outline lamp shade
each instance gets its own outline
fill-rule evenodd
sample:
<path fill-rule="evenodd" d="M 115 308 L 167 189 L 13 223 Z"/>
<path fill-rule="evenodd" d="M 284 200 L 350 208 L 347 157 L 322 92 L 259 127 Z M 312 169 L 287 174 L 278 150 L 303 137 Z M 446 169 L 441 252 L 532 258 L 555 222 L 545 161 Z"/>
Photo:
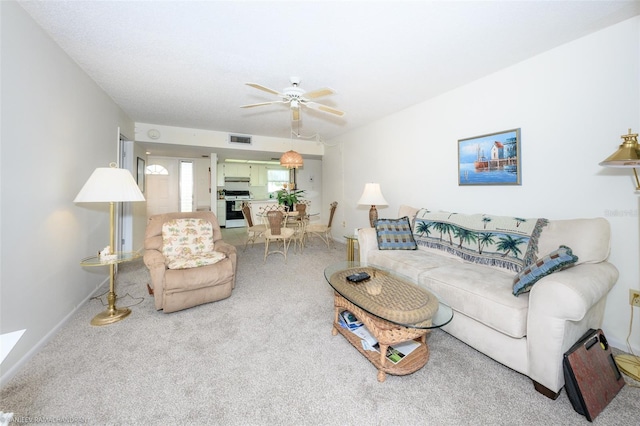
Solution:
<path fill-rule="evenodd" d="M 616 152 L 603 161 L 599 163 L 601 166 L 610 167 L 617 167 L 621 168 L 630 167 L 640 167 L 640 158 L 639 147 L 637 141 L 638 134 L 632 134 L 629 128 L 629 134 L 621 136 L 623 142 Z"/>
<path fill-rule="evenodd" d="M 280 160 L 280 164 L 285 167 L 290 169 L 291 168 L 297 168 L 302 167 L 304 163 L 301 155 L 295 151 L 291 150 L 286 152 L 281 156 Z"/>
<path fill-rule="evenodd" d="M 377 183 L 366 183 L 363 193 L 360 198 L 358 202 L 359 205 L 387 205 L 387 203 L 383 196 L 381 192 L 380 185 Z"/>
<path fill-rule="evenodd" d="M 138 201 L 146 201 L 133 177 L 129 170 L 116 167 L 115 163 L 111 163 L 110 167 L 96 168 L 73 201 L 77 203 L 90 202 L 115 202 Z"/>

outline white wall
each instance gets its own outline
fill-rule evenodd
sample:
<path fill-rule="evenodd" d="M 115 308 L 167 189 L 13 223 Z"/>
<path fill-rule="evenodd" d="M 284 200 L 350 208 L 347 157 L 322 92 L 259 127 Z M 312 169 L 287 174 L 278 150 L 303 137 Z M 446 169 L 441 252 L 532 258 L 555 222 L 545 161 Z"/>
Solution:
<path fill-rule="evenodd" d="M 338 226 L 344 219 L 346 231 L 368 225 L 368 207 L 356 205 L 366 182 L 379 182 L 389 207 L 378 207 L 380 217 L 395 217 L 401 204 L 470 213 L 482 212 L 554 219 L 603 216 L 610 221 L 612 228 L 612 245 L 610 261 L 620 269 L 620 279 L 608 298 L 603 329 L 614 346 L 624 348 L 629 326 L 628 288 L 639 289 L 639 229 L 638 206 L 639 194 L 635 193 L 630 170 L 602 168 L 598 163 L 615 151 L 630 127 L 637 133 L 640 129 L 640 18 L 636 17 L 543 54 L 330 141 L 335 147 L 325 149 L 324 166 L 324 197 L 343 197 L 337 211 Z M 457 140 L 514 128 L 521 128 L 522 186 L 504 186 L 460 187 L 457 180 Z M 631 340 L 636 351 L 640 352 L 640 315 L 636 309 L 634 334 Z M 334 236 L 341 238 L 344 228 L 334 225 Z"/>
<path fill-rule="evenodd" d="M 131 140 L 134 136 L 134 125 L 114 103 L 44 32 L 17 3 L 0 1 L 2 51 L 1 100 L 1 208 L 0 333 L 6 333 L 26 328 L 26 332 L 2 364 L 2 384 L 6 382 L 25 361 L 54 334 L 58 327 L 107 279 L 107 268 L 83 269 L 80 260 L 93 254 L 108 244 L 109 232 L 108 205 L 75 205 L 73 200 L 94 169 L 117 160 L 118 128 Z M 96 304 L 96 314 L 102 309 Z"/>
<path fill-rule="evenodd" d="M 304 155 L 322 155 L 324 151 L 323 144 L 317 141 L 294 138 L 277 138 L 258 135 L 252 135 L 252 145 L 232 144 L 228 143 L 229 132 L 188 128 L 136 122 L 135 127 L 135 140 L 141 142 L 150 142 L 154 143 L 212 148 L 210 152 L 216 152 L 218 148 L 245 151 L 251 151 L 284 152 L 292 149 Z M 149 138 L 148 133 L 151 129 L 159 131 L 158 139 Z"/>

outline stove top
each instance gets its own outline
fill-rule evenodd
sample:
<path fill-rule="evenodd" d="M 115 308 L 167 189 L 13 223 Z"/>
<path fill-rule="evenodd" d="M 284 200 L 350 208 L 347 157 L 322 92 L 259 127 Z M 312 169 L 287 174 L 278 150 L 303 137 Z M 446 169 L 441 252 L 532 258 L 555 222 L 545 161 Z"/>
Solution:
<path fill-rule="evenodd" d="M 231 200 L 229 201 L 240 200 L 249 200 L 251 199 L 251 195 L 249 191 L 243 190 L 226 190 L 225 193 L 225 200 Z"/>

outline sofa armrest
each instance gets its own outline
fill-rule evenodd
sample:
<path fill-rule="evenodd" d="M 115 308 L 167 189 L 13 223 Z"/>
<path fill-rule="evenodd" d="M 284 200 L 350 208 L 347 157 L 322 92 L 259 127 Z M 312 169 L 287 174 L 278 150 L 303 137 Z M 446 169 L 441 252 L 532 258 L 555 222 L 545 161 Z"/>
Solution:
<path fill-rule="evenodd" d="M 368 252 L 374 250 L 378 250 L 377 236 L 375 228 L 362 228 L 358 230 L 358 242 L 359 254 L 360 262 L 366 263 L 368 256 Z"/>
<path fill-rule="evenodd" d="M 222 240 L 218 240 L 214 242 L 214 250 L 225 254 L 229 257 L 236 255 L 237 251 L 236 247 Z"/>
<path fill-rule="evenodd" d="M 165 258 L 160 251 L 151 249 L 147 249 L 144 253 L 143 258 L 145 265 L 150 269 L 159 265 L 165 266 Z"/>
<path fill-rule="evenodd" d="M 223 253 L 231 260 L 232 265 L 233 275 L 232 288 L 235 288 L 236 279 L 237 261 L 237 249 L 235 246 L 228 243 L 222 240 L 218 240 L 214 242 L 214 250 Z"/>
<path fill-rule="evenodd" d="M 143 258 L 145 264 L 149 270 L 151 281 L 150 285 L 153 289 L 155 304 L 157 310 L 162 309 L 163 303 L 165 272 L 167 268 L 165 262 L 165 257 L 160 251 L 151 249 L 146 249 Z"/>
<path fill-rule="evenodd" d="M 534 320 L 538 317 L 547 316 L 565 320 L 576 321 L 582 320 L 590 309 L 606 296 L 618 279 L 618 271 L 613 265 L 607 262 L 601 262 L 594 264 L 582 264 L 548 275 L 537 282 L 533 287 L 529 296 L 529 318 Z"/>
<path fill-rule="evenodd" d="M 527 341 L 529 361 L 529 377 L 554 392 L 559 391 L 565 383 L 562 368 L 563 354 L 590 328 L 598 329 L 602 322 L 607 295 L 618 279 L 618 270 L 607 261 L 594 264 L 581 264 L 552 274 L 543 278 L 534 285 L 529 295 L 529 305 L 527 323 Z"/>

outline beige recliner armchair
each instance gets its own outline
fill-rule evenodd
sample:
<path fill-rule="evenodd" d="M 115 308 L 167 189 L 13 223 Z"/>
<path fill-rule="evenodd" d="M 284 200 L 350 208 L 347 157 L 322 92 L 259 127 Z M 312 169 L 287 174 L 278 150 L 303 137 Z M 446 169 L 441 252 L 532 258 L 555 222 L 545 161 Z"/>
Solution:
<path fill-rule="evenodd" d="M 219 300 L 229 297 L 235 285 L 236 266 L 237 262 L 236 247 L 223 241 L 217 217 L 212 212 L 190 212 L 186 213 L 170 213 L 151 216 L 146 227 L 144 262 L 150 271 L 151 281 L 148 292 L 154 295 L 156 309 L 168 313 Z"/>

